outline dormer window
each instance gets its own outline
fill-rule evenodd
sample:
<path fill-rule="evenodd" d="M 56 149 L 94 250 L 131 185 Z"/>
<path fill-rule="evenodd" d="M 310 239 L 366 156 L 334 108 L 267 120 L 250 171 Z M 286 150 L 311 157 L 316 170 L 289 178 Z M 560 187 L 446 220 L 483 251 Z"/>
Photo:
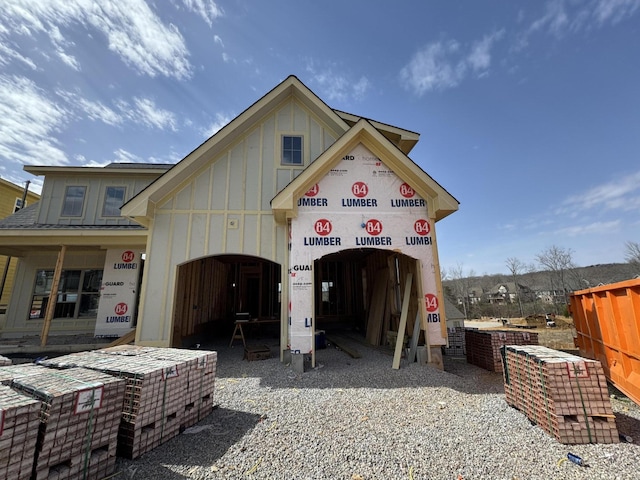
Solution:
<path fill-rule="evenodd" d="M 282 165 L 303 165 L 303 136 L 296 136 L 284 135 L 282 138 Z"/>
<path fill-rule="evenodd" d="M 105 190 L 103 209 L 102 216 L 120 216 L 120 207 L 124 204 L 125 194 L 125 190 L 126 190 L 124 186 L 107 186 Z"/>
<path fill-rule="evenodd" d="M 82 216 L 86 187 L 84 186 L 68 186 L 66 189 L 62 212 L 62 216 L 76 216 L 74 217 Z"/>

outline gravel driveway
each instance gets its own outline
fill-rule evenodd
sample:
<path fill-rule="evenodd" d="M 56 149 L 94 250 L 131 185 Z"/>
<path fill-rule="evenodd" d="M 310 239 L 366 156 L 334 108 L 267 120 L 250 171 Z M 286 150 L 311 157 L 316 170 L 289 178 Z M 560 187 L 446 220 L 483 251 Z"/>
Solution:
<path fill-rule="evenodd" d="M 242 347 L 228 348 L 223 344 L 206 346 L 219 352 L 215 397 L 218 407 L 197 425 L 136 460 L 117 459 L 117 479 L 343 479 L 347 480 L 434 479 L 458 480 L 489 479 L 636 479 L 640 477 L 640 407 L 623 397 L 612 400 L 619 430 L 633 437 L 633 443 L 567 446 L 559 443 L 504 401 L 502 376 L 467 364 L 464 359 L 445 359 L 445 371 L 403 362 L 400 370 L 391 369 L 392 357 L 388 352 L 354 343 L 363 358 L 355 359 L 332 347 L 317 352 L 318 367 L 299 376 L 276 358 L 250 362 L 242 359 Z M 580 455 L 589 466 L 579 466 L 566 460 L 568 451 Z M 277 343 L 271 342 L 272 352 L 277 353 Z"/>

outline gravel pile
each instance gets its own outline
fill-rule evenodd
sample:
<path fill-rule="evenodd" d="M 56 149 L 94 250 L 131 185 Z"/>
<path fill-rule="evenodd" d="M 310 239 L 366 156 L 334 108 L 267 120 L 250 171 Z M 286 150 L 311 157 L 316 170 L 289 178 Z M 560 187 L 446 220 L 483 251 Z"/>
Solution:
<path fill-rule="evenodd" d="M 633 437 L 633 443 L 567 446 L 559 443 L 527 420 L 524 414 L 507 405 L 504 399 L 502 376 L 468 364 L 463 360 L 446 359 L 445 371 L 403 362 L 400 370 L 393 370 L 391 353 L 355 344 L 363 358 L 355 359 L 332 347 L 317 352 L 317 367 L 299 376 L 276 358 L 250 362 L 242 359 L 243 347 L 228 348 L 222 344 L 205 346 L 219 351 L 215 397 L 218 407 L 202 421 L 163 445 L 135 460 L 117 459 L 117 479 L 343 479 L 347 480 L 430 479 L 456 480 L 491 479 L 640 479 L 640 408 L 622 396 L 612 400 L 619 431 Z M 588 466 L 579 466 L 566 460 L 568 451 L 582 457 Z M 276 355 L 278 344 L 271 342 L 272 352 Z"/>

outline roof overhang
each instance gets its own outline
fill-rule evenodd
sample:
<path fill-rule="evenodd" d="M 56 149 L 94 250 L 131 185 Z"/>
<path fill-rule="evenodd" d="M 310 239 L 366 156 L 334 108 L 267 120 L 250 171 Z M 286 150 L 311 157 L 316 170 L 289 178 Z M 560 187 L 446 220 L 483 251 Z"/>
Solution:
<path fill-rule="evenodd" d="M 378 130 L 393 143 L 398 146 L 402 152 L 408 155 L 413 148 L 419 141 L 420 134 L 387 124 L 370 119 L 364 119 L 368 120 L 371 125 Z M 351 126 L 355 125 L 360 120 L 364 118 L 348 113 L 336 110 L 336 113 L 342 118 Z"/>
<path fill-rule="evenodd" d="M 119 230 L 115 229 L 75 229 L 71 231 L 67 229 L 5 229 L 1 230 L 0 243 L 0 254 L 15 257 L 22 257 L 35 252 L 57 251 L 63 244 L 81 250 L 100 250 L 125 246 L 129 248 L 146 248 L 147 236 L 147 230 L 139 229 L 134 230 L 130 229 Z"/>
<path fill-rule="evenodd" d="M 275 218 L 278 223 L 286 223 L 288 219 L 297 217 L 297 202 L 313 185 L 317 183 L 346 155 L 361 143 L 380 159 L 389 168 L 404 181 L 408 183 L 419 195 L 427 201 L 430 217 L 438 221 L 458 210 L 459 202 L 390 141 L 368 121 L 361 118 L 353 127 L 341 137 L 286 187 L 273 198 L 271 204 Z"/>

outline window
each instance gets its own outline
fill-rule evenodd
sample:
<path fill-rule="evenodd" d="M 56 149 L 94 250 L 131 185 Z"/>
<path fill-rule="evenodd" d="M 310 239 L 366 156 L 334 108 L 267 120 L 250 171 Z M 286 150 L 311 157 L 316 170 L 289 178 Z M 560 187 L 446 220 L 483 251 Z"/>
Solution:
<path fill-rule="evenodd" d="M 20 198 L 16 197 L 14 205 L 13 213 L 14 213 L 25 207 L 26 207 L 27 203 L 25 198 L 24 206 L 23 203 L 22 198 Z"/>
<path fill-rule="evenodd" d="M 82 215 L 84 199 L 86 188 L 85 186 L 68 186 L 66 189 L 62 213 L 62 216 L 80 216 Z"/>
<path fill-rule="evenodd" d="M 120 208 L 124 202 L 126 188 L 122 186 L 106 186 L 102 216 L 120 216 Z"/>
<path fill-rule="evenodd" d="M 54 319 L 63 317 L 72 318 L 96 317 L 98 308 L 103 270 L 62 270 L 58 290 L 57 300 L 54 315 Z M 35 319 L 44 318 L 52 287 L 54 270 L 39 270 L 36 275 L 36 279 L 33 293 L 29 319 Z"/>
<path fill-rule="evenodd" d="M 282 165 L 303 165 L 303 136 L 282 136 Z"/>

